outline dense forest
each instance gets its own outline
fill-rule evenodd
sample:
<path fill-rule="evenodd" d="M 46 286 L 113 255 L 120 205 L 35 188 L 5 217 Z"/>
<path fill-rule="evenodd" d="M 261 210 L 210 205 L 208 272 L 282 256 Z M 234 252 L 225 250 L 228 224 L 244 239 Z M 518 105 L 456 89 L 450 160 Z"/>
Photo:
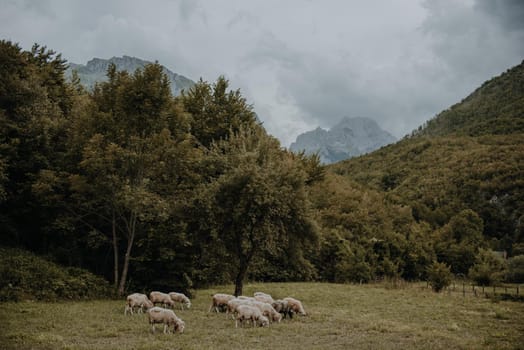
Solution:
<path fill-rule="evenodd" d="M 227 80 L 220 76 L 214 84 L 202 81 L 175 98 L 160 64 L 151 64 L 135 72 L 118 71 L 111 65 L 107 72 L 108 79 L 87 92 L 74 75 L 70 82 L 64 78 L 67 62 L 50 49 L 36 45 L 29 52 L 8 41 L 0 41 L 0 245 L 1 268 L 0 298 L 5 298 L 30 283 L 31 267 L 23 279 L 13 270 L 42 258 L 50 264 L 67 268 L 66 279 L 96 281 L 97 276 L 87 277 L 87 271 L 104 278 L 116 293 L 153 289 L 186 290 L 222 283 L 235 283 L 235 294 L 241 294 L 244 280 L 362 282 L 383 278 L 424 279 L 435 262 L 444 263 L 453 273 L 478 278 L 487 283 L 522 279 L 524 247 L 524 150 L 523 143 L 524 69 L 522 64 L 487 83 L 462 102 L 435 117 L 409 137 L 373 153 L 327 167 L 320 165 L 318 157 L 286 151 L 260 124 L 252 108 L 239 91 L 230 91 Z M 493 251 L 507 251 L 508 260 L 499 260 Z"/>

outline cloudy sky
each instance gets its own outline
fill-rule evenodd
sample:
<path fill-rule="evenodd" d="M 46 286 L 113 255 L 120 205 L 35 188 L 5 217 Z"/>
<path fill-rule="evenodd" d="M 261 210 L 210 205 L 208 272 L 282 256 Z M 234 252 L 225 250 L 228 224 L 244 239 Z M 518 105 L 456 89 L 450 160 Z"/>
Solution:
<path fill-rule="evenodd" d="M 524 60 L 524 1 L 518 0 L 185 0 L 118 1 L 102 0 L 0 0 L 0 38 L 19 43 L 22 48 L 28 49 L 36 42 L 60 53 L 70 62 L 84 64 L 93 57 L 104 58 L 126 55 L 159 62 L 175 72 L 195 80 L 201 78 L 212 83 L 220 74 L 229 79 L 232 88 L 239 89 L 255 109 L 268 131 L 287 147 L 300 133 L 317 127 L 330 128 L 344 116 L 373 118 L 386 130 L 398 137 L 405 135 L 442 110 L 459 101 L 487 80 Z"/>

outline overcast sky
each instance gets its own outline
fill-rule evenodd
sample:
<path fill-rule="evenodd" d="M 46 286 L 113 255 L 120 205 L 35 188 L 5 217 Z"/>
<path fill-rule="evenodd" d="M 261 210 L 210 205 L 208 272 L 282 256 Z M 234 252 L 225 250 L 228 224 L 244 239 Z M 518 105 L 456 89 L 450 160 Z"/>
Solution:
<path fill-rule="evenodd" d="M 0 0 L 0 38 L 19 43 L 22 48 L 28 49 L 36 42 L 60 53 L 70 62 L 84 64 L 93 57 L 104 58 L 127 55 L 153 61 L 157 60 L 171 70 L 196 81 L 200 77 L 212 83 L 220 74 L 228 78 L 233 89 L 238 88 L 255 109 L 268 131 L 287 146 L 301 133 L 319 126 L 328 129 L 345 116 L 373 118 L 385 129 L 397 137 L 402 137 L 439 112 L 465 97 L 483 82 L 524 60 L 524 0 L 272 0 L 151 0 L 147 1 L 71 0 Z"/>

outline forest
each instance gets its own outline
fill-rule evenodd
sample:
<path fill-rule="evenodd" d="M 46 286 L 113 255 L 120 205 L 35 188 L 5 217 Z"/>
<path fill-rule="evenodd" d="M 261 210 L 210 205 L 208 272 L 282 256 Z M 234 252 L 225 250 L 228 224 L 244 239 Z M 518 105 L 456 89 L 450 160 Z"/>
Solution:
<path fill-rule="evenodd" d="M 213 84 L 202 80 L 175 98 L 159 63 L 134 72 L 117 71 L 113 65 L 107 71 L 108 80 L 87 91 L 75 76 L 69 81 L 63 76 L 68 64 L 58 53 L 36 44 L 27 52 L 16 44 L 2 39 L 0 45 L 0 300 L 23 298 L 26 291 L 46 282 L 48 290 L 38 299 L 69 298 L 88 284 L 96 295 L 121 295 L 129 291 L 174 289 L 185 291 L 233 282 L 236 296 L 242 294 L 244 281 L 283 281 L 368 282 L 381 279 L 427 280 L 436 269 L 472 279 L 483 285 L 524 281 L 524 63 L 485 84 L 461 102 L 438 115 L 399 142 L 372 153 L 328 166 L 321 166 L 318 157 L 292 153 L 266 132 L 248 101 L 221 76 Z"/>

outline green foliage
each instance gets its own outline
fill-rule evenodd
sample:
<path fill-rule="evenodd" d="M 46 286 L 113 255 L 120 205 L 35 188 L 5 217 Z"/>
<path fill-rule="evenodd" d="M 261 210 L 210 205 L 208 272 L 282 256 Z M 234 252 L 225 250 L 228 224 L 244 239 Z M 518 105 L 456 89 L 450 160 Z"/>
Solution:
<path fill-rule="evenodd" d="M 65 62 L 55 52 L 36 45 L 29 52 L 8 41 L 0 41 L 0 237 L 4 245 L 15 245 L 52 256 L 54 260 L 68 266 L 85 266 L 117 284 L 120 290 L 177 289 L 189 292 L 194 288 L 235 281 L 239 293 L 245 279 L 276 281 L 316 279 L 333 282 L 363 282 L 379 279 L 430 279 L 434 260 L 449 265 L 452 272 L 484 277 L 494 268 L 481 249 L 507 250 L 511 255 L 521 254 L 524 241 L 524 156 L 522 64 L 482 86 L 465 100 L 436 117 L 412 136 L 370 154 L 323 168 L 317 156 L 289 153 L 263 129 L 254 112 L 239 91 L 228 91 L 229 82 L 222 76 L 213 84 L 201 81 L 177 98 L 171 96 L 168 80 L 157 63 L 133 72 L 118 72 L 115 66 L 108 67 L 108 82 L 97 84 L 91 93 L 79 87 L 77 79 L 68 84 L 63 77 Z M 507 278 L 520 279 L 517 257 L 514 265 Z"/>
<path fill-rule="evenodd" d="M 488 81 L 461 102 L 444 111 L 431 120 L 422 128 L 414 133 L 418 135 L 425 135 L 440 136 L 452 134 L 478 136 L 483 135 L 524 133 L 524 105 L 523 101 L 524 87 L 524 62 L 510 69 L 503 74 Z"/>
<path fill-rule="evenodd" d="M 483 228 L 483 223 L 481 218 L 473 211 L 468 209 L 462 211 L 450 219 L 449 223 L 444 226 L 439 232 L 436 239 L 435 247 L 435 251 L 439 260 L 451 266 L 453 273 L 458 274 L 459 273 L 466 274 L 471 267 L 475 262 L 479 249 L 483 244 L 482 232 Z"/>
<path fill-rule="evenodd" d="M 239 128 L 238 132 L 232 132 L 227 139 L 212 144 L 209 155 L 213 168 L 220 171 L 217 178 L 206 186 L 204 200 L 210 201 L 207 207 L 213 210 L 206 215 L 213 223 L 211 231 L 207 232 L 207 239 L 212 239 L 216 245 L 222 245 L 234 260 L 236 294 L 241 294 L 243 282 L 254 257 L 265 251 L 273 253 L 302 250 L 307 243 L 316 240 L 316 226 L 310 218 L 306 189 L 306 174 L 301 163 L 290 154 L 280 149 L 278 141 L 272 137 L 268 136 L 262 128 L 248 125 Z"/>
<path fill-rule="evenodd" d="M 64 268 L 26 251 L 16 249 L 0 248 L 0 301 L 39 300 L 46 300 L 69 299 L 73 300 L 84 299 L 107 298 L 112 294 L 109 284 L 104 279 L 94 275 L 85 270 L 78 268 Z"/>
<path fill-rule="evenodd" d="M 452 278 L 452 274 L 449 267 L 445 263 L 435 262 L 428 267 L 427 276 L 428 274 L 428 281 L 435 292 L 439 292 L 451 284 Z"/>
<path fill-rule="evenodd" d="M 518 255 L 513 257 L 509 258 L 507 263 L 508 267 L 506 278 L 507 282 L 518 283 L 524 283 L 524 255 Z"/>
<path fill-rule="evenodd" d="M 253 125 L 256 121 L 256 117 L 251 107 L 242 96 L 239 90 L 233 91 L 227 91 L 229 84 L 228 80 L 221 75 L 213 85 L 203 81 L 202 79 L 198 82 L 186 92 L 182 93 L 181 99 L 185 109 L 192 116 L 191 121 L 191 128 L 193 136 L 206 148 L 210 146 L 213 141 L 218 141 L 227 138 L 230 132 L 237 132 L 242 125 Z"/>
<path fill-rule="evenodd" d="M 480 250 L 476 258 L 476 262 L 469 270 L 468 277 L 474 281 L 479 285 L 484 286 L 495 285 L 502 281 L 506 273 L 507 266 L 504 260 L 496 255 L 490 250 L 480 249 Z"/>

